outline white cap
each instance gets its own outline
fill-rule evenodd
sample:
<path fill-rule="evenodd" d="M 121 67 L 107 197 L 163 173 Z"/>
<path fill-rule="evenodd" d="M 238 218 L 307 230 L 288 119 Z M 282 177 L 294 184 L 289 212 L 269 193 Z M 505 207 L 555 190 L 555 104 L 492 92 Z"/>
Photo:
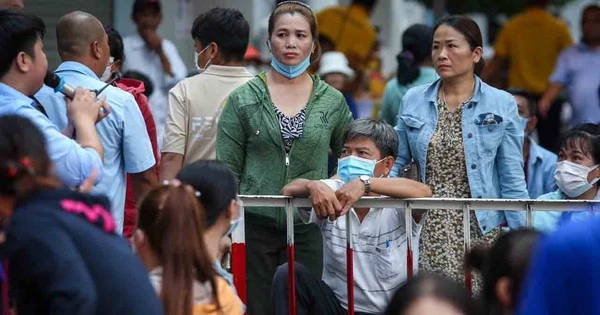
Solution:
<path fill-rule="evenodd" d="M 320 62 L 320 66 L 318 71 L 318 75 L 322 76 L 333 73 L 340 73 L 345 75 L 350 78 L 354 76 L 354 72 L 352 68 L 350 68 L 348 64 L 348 60 L 342 52 L 334 51 L 324 53 L 321 57 Z"/>

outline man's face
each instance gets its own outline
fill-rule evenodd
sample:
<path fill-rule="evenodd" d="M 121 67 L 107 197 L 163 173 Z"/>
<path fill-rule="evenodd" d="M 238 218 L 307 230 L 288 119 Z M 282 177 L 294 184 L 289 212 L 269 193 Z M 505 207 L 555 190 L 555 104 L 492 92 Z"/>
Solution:
<path fill-rule="evenodd" d="M 364 137 L 360 137 L 345 142 L 341 153 L 340 158 L 346 157 L 351 155 L 366 159 L 372 160 L 379 161 L 375 166 L 374 173 L 374 177 L 378 177 L 387 176 L 390 171 L 387 166 L 387 160 L 380 161 L 385 157 L 381 157 L 381 153 L 374 142 L 370 138 Z"/>
<path fill-rule="evenodd" d="M 32 87 L 35 94 L 43 85 L 43 82 L 47 71 L 48 65 L 47 58 L 45 53 L 43 49 L 43 42 L 39 37 L 34 44 L 34 52 L 33 56 L 28 56 L 29 61 L 27 73 L 32 80 L 31 82 L 35 82 L 36 86 Z"/>
<path fill-rule="evenodd" d="M 537 122 L 537 118 L 530 110 L 529 104 L 529 100 L 525 97 L 520 95 L 513 95 L 517 104 L 518 108 L 518 112 L 520 117 L 528 119 L 527 125 L 525 127 L 524 132 L 528 133 L 534 130 L 536 126 Z"/>
<path fill-rule="evenodd" d="M 583 37 L 584 42 L 589 43 L 596 43 L 600 41 L 600 10 L 594 9 L 589 9 L 584 12 L 582 19 L 582 23 L 581 21 Z"/>
<path fill-rule="evenodd" d="M 141 11 L 134 16 L 134 21 L 137 26 L 138 31 L 146 31 L 150 30 L 152 31 L 156 31 L 161 23 L 162 17 L 161 13 L 153 9 L 149 8 Z"/>

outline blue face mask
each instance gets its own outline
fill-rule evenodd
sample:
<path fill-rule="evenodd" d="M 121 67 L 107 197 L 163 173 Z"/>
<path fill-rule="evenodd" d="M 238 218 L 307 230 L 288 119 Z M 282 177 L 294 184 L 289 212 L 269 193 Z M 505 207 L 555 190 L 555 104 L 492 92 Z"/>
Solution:
<path fill-rule="evenodd" d="M 366 159 L 351 155 L 346 157 L 338 159 L 338 175 L 343 182 L 347 183 L 361 176 L 362 175 L 366 175 L 370 177 L 374 177 L 374 169 L 377 163 L 378 163 L 386 159 L 385 158 L 378 161 Z"/>
<path fill-rule="evenodd" d="M 272 68 L 279 73 L 289 79 L 293 79 L 299 76 L 307 70 L 310 65 L 310 60 L 311 54 L 309 54 L 305 60 L 296 65 L 291 66 L 281 63 L 274 55 L 271 62 Z M 271 45 L 269 40 L 268 46 L 270 50 Z"/>
<path fill-rule="evenodd" d="M 526 131 L 525 130 L 529 121 L 529 118 L 526 118 L 519 116 L 519 122 L 521 126 L 522 130 Z"/>

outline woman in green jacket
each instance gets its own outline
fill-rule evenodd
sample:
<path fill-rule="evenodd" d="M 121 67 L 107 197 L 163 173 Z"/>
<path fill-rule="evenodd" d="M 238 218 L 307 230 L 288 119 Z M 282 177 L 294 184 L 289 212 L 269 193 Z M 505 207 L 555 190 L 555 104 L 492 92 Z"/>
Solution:
<path fill-rule="evenodd" d="M 343 134 L 352 117 L 342 94 L 306 71 L 311 62 L 318 59 L 319 49 L 316 38 L 317 30 L 315 16 L 309 7 L 299 2 L 292 1 L 279 4 L 270 16 L 268 29 L 269 35 L 268 45 L 273 56 L 270 70 L 259 75 L 230 94 L 219 120 L 217 139 L 217 158 L 230 166 L 238 179 L 241 195 L 277 195 L 286 184 L 297 178 L 318 179 L 327 178 L 327 162 L 330 149 L 336 156 L 341 152 Z M 283 209 L 254 207 L 245 210 L 248 308 L 249 314 L 268 314 L 271 283 L 275 268 L 286 261 L 286 216 Z M 295 213 L 295 258 L 320 277 L 322 266 L 322 239 L 317 225 L 304 225 Z"/>

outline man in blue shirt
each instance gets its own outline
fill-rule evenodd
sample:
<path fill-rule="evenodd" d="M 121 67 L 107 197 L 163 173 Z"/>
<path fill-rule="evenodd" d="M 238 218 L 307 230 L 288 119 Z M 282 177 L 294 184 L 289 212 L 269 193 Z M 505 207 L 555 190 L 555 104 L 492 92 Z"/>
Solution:
<path fill-rule="evenodd" d="M 558 190 L 554 176 L 558 156 L 538 145 L 530 135 L 536 129 L 537 119 L 535 114 L 537 111 L 535 97 L 528 92 L 522 89 L 515 88 L 508 90 L 514 97 L 518 107 L 518 110 L 525 133 L 525 138 L 523 144 L 524 169 L 528 192 L 531 199 L 535 199 L 544 194 Z"/>
<path fill-rule="evenodd" d="M 104 177 L 91 192 L 106 195 L 111 201 L 111 212 L 117 226 L 117 231 L 122 234 L 126 186 L 126 173 L 131 173 L 137 202 L 156 182 L 156 175 L 154 170 L 155 160 L 143 117 L 132 95 L 113 86 L 108 86 L 102 92 L 111 108 L 111 115 L 97 125 L 98 133 L 105 151 Z M 101 22 L 96 17 L 84 12 L 76 11 L 67 14 L 60 19 L 57 25 L 57 35 L 58 49 L 63 62 L 56 71 L 68 83 L 95 90 L 102 89 L 106 84 L 99 79 L 109 66 L 110 51 L 108 43 L 108 37 Z M 48 88 L 43 88 L 36 96 L 44 105 L 51 120 L 60 127 L 66 126 L 68 121 L 63 98 Z"/>
<path fill-rule="evenodd" d="M 105 101 L 97 101 L 94 93 L 78 88 L 75 93 L 74 101 L 69 100 L 63 105 L 73 126 L 78 130 L 77 137 L 71 139 L 62 134 L 58 127 L 49 120 L 38 103 L 31 98 L 42 86 L 47 70 L 47 59 L 43 49 L 42 39 L 45 32 L 45 25 L 41 19 L 21 12 L 14 11 L 0 10 L 0 77 L 0 115 L 16 114 L 30 119 L 43 133 L 46 138 L 49 155 L 55 166 L 56 173 L 63 184 L 70 186 L 77 186 L 92 175 L 95 169 L 98 171 L 97 181 L 101 179 L 103 170 L 103 148 L 95 128 L 95 123 L 103 118 L 100 108 L 106 106 Z"/>

